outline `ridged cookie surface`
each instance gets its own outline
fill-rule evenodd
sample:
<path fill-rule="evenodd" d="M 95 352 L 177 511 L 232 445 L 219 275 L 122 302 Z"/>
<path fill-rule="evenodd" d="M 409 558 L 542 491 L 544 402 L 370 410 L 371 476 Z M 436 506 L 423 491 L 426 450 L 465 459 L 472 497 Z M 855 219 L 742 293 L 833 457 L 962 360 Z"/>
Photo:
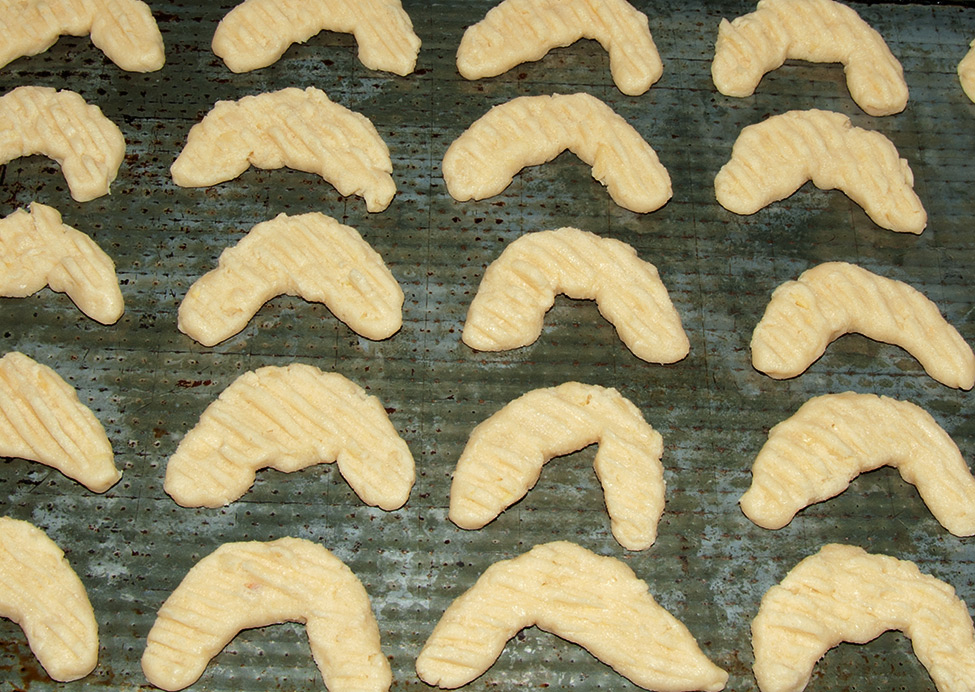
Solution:
<path fill-rule="evenodd" d="M 240 376 L 206 408 L 195 427 L 186 434 L 167 464 L 164 490 L 182 506 L 220 507 L 240 498 L 253 484 L 257 470 L 268 467 L 284 472 L 296 471 L 316 464 L 337 462 L 339 471 L 363 502 L 391 511 L 405 505 L 414 481 L 414 461 L 409 448 L 394 428 L 380 401 L 340 374 L 322 371 L 307 364 L 296 363 L 286 366 L 266 366 Z"/>
<path fill-rule="evenodd" d="M 121 130 L 103 114 L 99 107 L 88 103 L 77 92 L 37 86 L 20 86 L 0 97 L 0 166 L 20 157 L 42 154 L 57 161 L 60 165 L 72 197 L 79 202 L 89 201 L 109 193 L 110 184 L 116 177 L 125 153 L 125 141 Z"/>
<path fill-rule="evenodd" d="M 583 38 L 596 40 L 608 51 L 612 76 L 617 87 L 627 95 L 639 95 L 644 93 L 661 77 L 663 66 L 650 32 L 647 16 L 624 0 L 504 0 L 488 12 L 483 19 L 466 29 L 456 54 L 459 73 L 467 79 L 478 79 L 502 74 L 520 63 L 539 60 L 553 48 L 567 46 Z"/>
<path fill-rule="evenodd" d="M 957 69 L 957 73 L 963 90 L 970 100 L 975 101 L 975 40 L 973 40 L 968 51 L 959 63 Z"/>
<path fill-rule="evenodd" d="M 34 654 L 45 670 L 55 681 L 68 682 L 83 678 L 93 671 L 97 663 L 99 642 L 97 623 L 85 587 L 59 547 L 40 529 L 26 521 L 3 517 L 0 521 L 0 617 L 6 617 L 20 625 Z"/>
<path fill-rule="evenodd" d="M 104 324 L 114 324 L 124 312 L 124 303 L 112 259 L 87 235 L 63 223 L 60 213 L 52 207 L 35 202 L 26 210 L 20 209 L 0 220 L 0 295 L 12 297 L 27 297 L 47 286 L 54 291 L 66 293 L 86 315 Z"/>
<path fill-rule="evenodd" d="M 911 639 L 915 654 L 930 674 L 939 692 L 970 692 L 975 675 L 975 631 L 967 607 L 950 585 L 928 574 L 921 573 L 914 563 L 885 555 L 870 554 L 857 546 L 830 544 L 798 563 L 780 583 L 767 591 L 751 627 L 754 652 L 754 672 L 761 692 L 800 692 L 809 681 L 816 662 L 832 647 L 842 642 L 866 643 L 888 630 L 900 630 Z"/>
<path fill-rule="evenodd" d="M 489 198 L 502 192 L 522 168 L 548 162 L 567 149 L 592 167 L 592 176 L 605 186 L 613 200 L 621 206 L 635 212 L 651 212 L 664 205 L 672 195 L 671 180 L 656 153 L 635 128 L 602 101 L 586 93 L 518 97 L 493 107 L 450 145 L 442 162 L 443 175 L 449 194 L 458 201 Z"/>
<path fill-rule="evenodd" d="M 313 212 L 294 216 L 281 214 L 272 220 L 257 224 L 234 246 L 223 251 L 217 268 L 194 282 L 179 306 L 178 328 L 190 337 L 207 346 L 221 342 L 242 330 L 264 303 L 278 295 L 297 295 L 309 301 L 324 303 L 341 320 L 357 333 L 370 339 L 385 339 L 397 332 L 402 324 L 403 291 L 381 257 L 355 229 L 321 213 Z"/>
<path fill-rule="evenodd" d="M 945 319 L 936 305 L 922 293 L 906 283 L 877 275 L 857 265 L 843 262 L 827 262 L 804 271 L 797 280 L 787 282 L 776 288 L 761 320 L 754 330 L 751 341 L 752 363 L 755 368 L 778 380 L 797 376 L 822 355 L 829 344 L 843 334 L 855 332 L 875 340 L 900 346 L 916 358 L 931 377 L 948 386 L 968 390 L 975 386 L 975 354 L 955 328 Z"/>
<path fill-rule="evenodd" d="M 312 654 L 330 692 L 385 692 L 391 685 L 391 668 L 380 647 L 380 633 L 368 595 L 358 578 L 343 562 L 322 546 L 305 539 L 287 537 L 267 542 L 226 543 L 194 565 L 162 605 L 148 637 L 141 664 L 149 683 L 166 690 L 179 690 L 199 680 L 211 658 L 220 652 L 240 630 L 287 622 L 305 623 Z"/>
<path fill-rule="evenodd" d="M 771 203 L 788 197 L 808 181 L 825 190 L 840 189 L 860 206 L 875 223 L 892 231 L 920 234 L 926 226 L 927 214 L 913 187 L 914 179 L 909 163 L 899 155 L 893 143 L 881 133 L 853 126 L 848 117 L 840 113 L 813 109 L 788 112 L 770 117 L 764 121 L 744 128 L 733 145 L 731 159 L 719 170 L 714 182 L 717 201 L 728 210 L 738 214 L 752 214 Z"/>
<path fill-rule="evenodd" d="M 682 359 L 689 353 L 689 342 L 677 312 L 655 266 L 639 258 L 631 245 L 566 226 L 558 230 L 529 233 L 514 240 L 486 270 L 467 314 L 462 335 L 463 342 L 472 348 L 485 351 L 507 350 L 531 344 L 541 335 L 545 313 L 553 306 L 556 295 L 562 293 L 573 299 L 594 299 L 603 317 L 613 324 L 624 344 L 639 358 L 653 363 L 673 363 Z"/>
<path fill-rule="evenodd" d="M 362 195 L 369 211 L 381 211 L 389 205 L 396 191 L 388 148 L 370 120 L 364 116 L 330 100 L 321 89 L 289 87 L 278 91 L 246 96 L 237 101 L 219 101 L 203 119 L 191 128 L 185 146 L 170 168 L 174 182 L 181 187 L 203 187 L 234 179 L 252 165 L 264 169 L 290 168 L 319 175 L 334 185 L 341 195 Z"/>
<path fill-rule="evenodd" d="M 921 497 L 939 522 L 957 536 L 975 535 L 975 480 L 957 445 L 928 412 L 913 403 L 878 395 L 845 392 L 814 397 L 804 403 L 795 414 L 774 426 L 753 464 L 751 485 L 740 501 L 743 512 L 757 524 L 766 528 L 777 529 L 788 524 L 800 509 L 842 493 L 857 475 L 886 465 L 896 466 L 904 480 L 916 486 Z"/>
<path fill-rule="evenodd" d="M 448 607 L 419 654 L 415 668 L 424 682 L 450 689 L 465 685 L 486 671 L 496 661 L 508 640 L 525 627 L 536 626 L 581 646 L 635 684 L 658 692 L 717 691 L 724 688 L 729 675 L 706 657 L 687 628 L 654 600 L 647 586 L 623 561 L 598 555 L 573 543 L 560 541 L 537 546 L 516 558 L 498 562 L 487 568 L 475 584 Z"/>
<path fill-rule="evenodd" d="M 902 67 L 880 34 L 866 23 L 852 8 L 833 0 L 760 0 L 755 11 L 729 22 L 724 19 L 720 22 L 711 73 L 715 86 L 723 95 L 744 97 L 752 94 L 766 72 L 779 68 L 788 58 L 828 64 L 838 62 L 844 65 L 848 88 L 853 99 L 867 113 L 874 116 L 892 115 L 905 109 L 909 94 Z"/>

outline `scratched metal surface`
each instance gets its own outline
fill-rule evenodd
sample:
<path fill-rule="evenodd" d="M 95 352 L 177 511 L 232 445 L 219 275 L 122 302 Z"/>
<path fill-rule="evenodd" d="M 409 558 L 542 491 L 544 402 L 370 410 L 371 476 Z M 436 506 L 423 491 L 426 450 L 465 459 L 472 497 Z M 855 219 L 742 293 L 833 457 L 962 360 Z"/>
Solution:
<path fill-rule="evenodd" d="M 765 77 L 753 98 L 719 96 L 708 74 L 718 20 L 753 10 L 747 2 L 635 2 L 647 15 L 665 66 L 663 78 L 645 96 L 625 97 L 611 83 L 605 51 L 584 40 L 496 78 L 471 83 L 460 78 L 452 61 L 463 29 L 484 16 L 494 0 L 404 3 L 423 42 L 416 73 L 404 78 L 366 70 L 356 59 L 353 37 L 325 31 L 266 69 L 234 76 L 208 49 L 213 30 L 234 1 L 150 3 L 168 48 L 165 69 L 146 75 L 123 73 L 84 38 L 63 38 L 46 53 L 0 68 L 1 92 L 27 83 L 72 88 L 100 107 L 125 133 L 128 154 L 110 196 L 82 204 L 72 201 L 56 164 L 41 157 L 20 158 L 0 168 L 0 214 L 37 200 L 54 206 L 114 257 L 127 304 L 116 326 L 97 325 L 48 288 L 26 299 L 0 299 L 0 348 L 25 352 L 64 375 L 105 426 L 125 477 L 107 493 L 97 496 L 43 466 L 12 458 L 0 462 L 0 512 L 36 523 L 63 547 L 88 590 L 101 628 L 99 667 L 81 682 L 54 685 L 35 661 L 17 625 L 0 620 L 0 690 L 147 688 L 138 662 L 157 609 L 191 566 L 223 542 L 295 535 L 320 541 L 354 569 L 371 596 L 397 690 L 426 688 L 414 673 L 414 658 L 445 607 L 489 565 L 545 541 L 565 538 L 626 561 L 665 607 L 687 624 L 707 655 L 731 673 L 728 690 L 754 690 L 749 625 L 762 594 L 804 556 L 833 540 L 909 559 L 952 585 L 975 607 L 975 543 L 947 534 L 891 468 L 865 474 L 834 500 L 808 508 L 783 530 L 767 532 L 748 521 L 736 506 L 767 430 L 812 395 L 854 389 L 910 399 L 930 410 L 970 459 L 975 457 L 975 400 L 930 380 L 905 351 L 853 335 L 840 338 L 804 375 L 776 382 L 750 368 L 748 341 L 774 287 L 820 261 L 846 259 L 926 291 L 970 343 L 975 343 L 973 201 L 975 108 L 960 89 L 954 70 L 975 34 L 975 8 L 877 3 L 855 6 L 884 36 L 904 66 L 912 97 L 905 113 L 883 119 L 865 116 L 848 97 L 841 66 L 791 63 Z M 417 461 L 417 482 L 407 506 L 391 513 L 363 506 L 331 464 L 288 475 L 265 471 L 244 498 L 221 510 L 181 509 L 161 490 L 166 459 L 217 393 L 248 369 L 296 361 L 341 372 L 380 397 Z M 627 552 L 614 542 L 592 467 L 593 447 L 549 463 L 529 496 L 479 532 L 461 531 L 446 519 L 450 473 L 472 427 L 526 390 L 571 379 L 616 386 L 664 436 L 667 498 L 656 544 L 645 552 Z M 463 320 L 484 269 L 516 236 L 568 224 L 626 241 L 659 268 L 692 342 L 688 359 L 666 367 L 633 358 L 590 302 L 559 298 L 537 343 L 514 352 L 475 354 L 459 341 Z M 176 330 L 176 309 L 188 286 L 252 225 L 282 212 L 322 211 L 356 227 L 383 256 L 406 293 L 403 330 L 378 344 L 358 337 L 321 306 L 282 296 L 267 304 L 239 336 L 205 349 Z M 176 188 L 167 173 L 190 128 L 215 102 L 292 85 L 321 87 L 335 100 L 371 118 L 391 149 L 399 192 L 387 211 L 369 215 L 360 198 L 342 198 L 326 181 L 291 170 L 248 171 L 236 180 L 203 190 Z M 660 211 L 641 216 L 619 208 L 572 153 L 521 173 L 501 196 L 459 204 L 448 196 L 438 166 L 449 143 L 488 108 L 516 96 L 579 90 L 601 97 L 643 134 L 671 173 L 675 197 Z M 923 235 L 906 237 L 879 229 L 844 194 L 805 188 L 749 218 L 730 214 L 714 202 L 712 182 L 741 128 L 779 111 L 813 106 L 833 109 L 889 136 L 912 167 L 931 221 Z M 241 633 L 215 658 L 193 690 L 324 689 L 300 625 L 286 624 Z M 470 690 L 523 686 L 631 690 L 634 686 L 581 649 L 535 628 L 520 633 Z M 905 636 L 891 632 L 865 646 L 841 645 L 818 663 L 808 690 L 934 690 Z"/>

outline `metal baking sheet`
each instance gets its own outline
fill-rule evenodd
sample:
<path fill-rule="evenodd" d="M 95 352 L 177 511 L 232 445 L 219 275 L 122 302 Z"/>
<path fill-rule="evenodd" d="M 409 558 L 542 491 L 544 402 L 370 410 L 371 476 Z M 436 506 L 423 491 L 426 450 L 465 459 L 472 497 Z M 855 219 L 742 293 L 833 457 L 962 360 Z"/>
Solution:
<path fill-rule="evenodd" d="M 129 148 L 110 197 L 74 203 L 55 162 L 35 155 L 0 166 L 0 214 L 37 200 L 58 208 L 68 223 L 92 236 L 115 260 L 127 309 L 118 324 L 105 327 L 84 317 L 66 297 L 46 289 L 27 299 L 0 299 L 0 344 L 53 367 L 72 384 L 107 429 L 124 479 L 100 496 L 40 465 L 13 458 L 0 463 L 2 513 L 34 522 L 60 544 L 88 589 L 101 629 L 99 664 L 91 676 L 69 685 L 54 684 L 37 664 L 16 624 L 0 620 L 0 690 L 149 688 L 138 663 L 157 609 L 193 563 L 227 541 L 299 536 L 322 542 L 354 570 L 371 596 L 397 690 L 427 688 L 414 674 L 415 657 L 444 609 L 492 563 L 549 540 L 568 539 L 628 563 L 661 604 L 687 625 L 707 655 L 730 673 L 729 690 L 755 690 L 749 627 L 763 593 L 803 557 L 836 540 L 915 561 L 975 607 L 975 544 L 944 531 L 911 488 L 889 467 L 861 476 L 841 496 L 806 509 L 781 531 L 762 530 L 744 517 L 736 503 L 750 482 L 749 468 L 769 429 L 814 395 L 855 389 L 909 399 L 927 408 L 956 441 L 967 459 L 975 458 L 974 395 L 937 384 L 906 351 L 854 335 L 841 337 L 803 376 L 776 382 L 751 368 L 748 341 L 774 287 L 820 261 L 845 260 L 914 285 L 933 299 L 970 344 L 975 342 L 973 201 L 975 113 L 954 72 L 975 34 L 975 9 L 962 5 L 852 4 L 881 33 L 904 66 L 912 97 L 905 112 L 884 118 L 867 117 L 850 99 L 841 66 L 791 62 L 764 77 L 754 97 L 734 99 L 716 93 L 709 72 L 718 22 L 754 10 L 752 2 L 640 1 L 665 65 L 663 77 L 645 96 L 624 96 L 611 83 L 606 52 L 586 39 L 495 78 L 472 82 L 460 78 L 453 60 L 461 35 L 495 0 L 404 1 L 423 43 L 416 72 L 406 78 L 368 70 L 358 62 L 353 37 L 327 31 L 291 49 L 273 67 L 233 75 L 208 48 L 217 22 L 237 3 L 222 2 L 150 2 L 166 43 L 167 65 L 155 74 L 125 73 L 82 37 L 63 37 L 48 52 L 0 68 L 0 91 L 29 83 L 77 90 L 121 127 Z M 264 365 L 303 362 L 344 374 L 380 397 L 417 461 L 417 481 L 407 506 L 391 513 L 363 506 L 331 464 L 288 475 L 264 470 L 250 493 L 222 510 L 179 508 L 161 489 L 166 460 L 209 403 L 241 373 Z M 592 465 L 594 447 L 551 461 L 528 496 L 480 531 L 462 531 L 446 519 L 450 474 L 472 428 L 517 395 L 571 379 L 617 387 L 664 437 L 667 497 L 658 540 L 645 552 L 626 552 L 613 539 Z M 558 298 L 537 343 L 508 353 L 475 353 L 459 341 L 466 310 L 485 268 L 510 241 L 525 233 L 567 225 L 623 240 L 658 267 L 692 342 L 689 357 L 673 366 L 651 365 L 632 357 L 591 302 Z M 323 306 L 281 296 L 267 304 L 241 334 L 213 348 L 200 347 L 176 329 L 176 307 L 190 284 L 215 265 L 217 255 L 261 220 L 315 209 L 355 227 L 382 255 L 406 292 L 403 330 L 379 343 L 357 337 Z M 168 174 L 190 128 L 218 101 L 290 86 L 312 86 L 371 119 L 391 149 L 398 193 L 387 211 L 373 214 L 314 175 L 250 169 L 236 180 L 205 189 L 179 189 Z M 573 153 L 523 171 L 501 195 L 479 202 L 455 202 L 446 192 L 439 165 L 448 144 L 489 107 L 517 96 L 584 90 L 606 101 L 653 145 L 673 179 L 674 199 L 653 214 L 634 214 L 616 206 Z M 780 111 L 811 106 L 841 111 L 858 125 L 884 132 L 909 161 L 930 220 L 922 236 L 904 236 L 880 229 L 846 195 L 805 186 L 789 198 L 746 218 L 723 210 L 714 200 L 713 180 L 741 128 Z M 300 624 L 284 624 L 241 633 L 208 666 L 196 690 L 324 690 Z M 627 690 L 636 687 L 575 645 L 533 628 L 521 632 L 470 690 L 544 687 Z M 808 690 L 934 690 L 907 637 L 893 631 L 866 645 L 840 645 L 817 664 Z"/>

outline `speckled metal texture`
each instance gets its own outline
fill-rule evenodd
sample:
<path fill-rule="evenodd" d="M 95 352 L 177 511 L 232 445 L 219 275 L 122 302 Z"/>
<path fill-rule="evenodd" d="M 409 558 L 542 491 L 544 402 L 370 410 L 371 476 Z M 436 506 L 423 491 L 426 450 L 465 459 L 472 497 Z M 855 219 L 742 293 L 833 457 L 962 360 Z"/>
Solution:
<path fill-rule="evenodd" d="M 644 96 L 624 96 L 612 85 L 605 50 L 584 40 L 494 78 L 469 83 L 456 72 L 454 56 L 464 28 L 484 16 L 495 0 L 404 1 L 423 44 L 416 71 L 405 78 L 368 70 L 358 62 L 353 36 L 326 31 L 291 49 L 273 67 L 233 75 L 209 49 L 213 30 L 235 1 L 150 3 L 166 43 L 166 67 L 149 75 L 122 72 L 83 37 L 64 37 L 45 53 L 0 68 L 0 92 L 31 83 L 77 90 L 121 127 L 129 148 L 111 195 L 86 203 L 73 202 L 56 163 L 36 155 L 0 166 L 0 214 L 37 200 L 60 209 L 67 223 L 91 235 L 115 260 L 127 308 L 119 323 L 105 327 L 84 317 L 66 297 L 46 289 L 29 298 L 0 300 L 0 348 L 21 351 L 60 372 L 106 427 L 124 477 L 111 491 L 97 496 L 49 468 L 14 458 L 0 462 L 0 513 L 33 521 L 61 545 L 88 589 L 102 633 L 98 667 L 83 681 L 58 686 L 39 668 L 16 624 L 0 620 L 0 690 L 147 689 L 139 662 L 156 610 L 194 563 L 224 542 L 294 535 L 322 542 L 359 575 L 371 597 L 397 690 L 428 688 L 414 673 L 415 657 L 445 608 L 491 564 L 545 541 L 567 539 L 628 563 L 662 605 L 687 625 L 707 655 L 731 673 L 728 690 L 755 690 L 749 625 L 763 593 L 801 559 L 827 542 L 847 542 L 915 561 L 975 607 L 975 542 L 950 535 L 932 518 L 915 491 L 888 468 L 860 476 L 843 495 L 804 510 L 781 531 L 752 525 L 736 505 L 768 430 L 814 395 L 855 389 L 909 399 L 929 410 L 971 460 L 975 457 L 975 395 L 938 385 L 906 351 L 854 335 L 841 337 L 801 377 L 777 382 L 751 368 L 748 340 L 775 287 L 822 260 L 845 260 L 914 285 L 932 298 L 969 343 L 975 344 L 975 300 L 969 275 L 975 263 L 975 106 L 963 94 L 954 70 L 975 37 L 975 9 L 966 6 L 870 3 L 853 5 L 882 34 L 904 66 L 912 96 L 905 113 L 881 118 L 867 116 L 850 100 L 841 66 L 791 62 L 764 77 L 754 96 L 740 100 L 718 94 L 709 75 L 718 22 L 755 9 L 751 2 L 640 1 L 664 63 L 664 77 Z M 162 491 L 166 460 L 209 403 L 240 374 L 261 366 L 296 362 L 340 372 L 379 397 L 416 458 L 418 479 L 406 507 L 389 513 L 362 505 L 332 464 L 286 475 L 263 470 L 250 493 L 223 509 L 182 509 Z M 514 397 L 570 379 L 617 387 L 664 437 L 666 504 L 656 543 L 644 552 L 626 552 L 614 541 L 592 465 L 594 447 L 549 462 L 532 492 L 482 530 L 463 531 L 447 520 L 450 475 L 471 429 Z M 521 234 L 569 225 L 628 242 L 659 270 L 691 340 L 690 356 L 673 366 L 649 365 L 629 353 L 592 302 L 558 298 L 537 343 L 511 352 L 476 353 L 459 340 L 465 314 L 486 266 Z M 321 211 L 357 228 L 382 256 L 406 292 L 403 329 L 385 342 L 360 339 L 323 306 L 284 296 L 268 302 L 242 333 L 213 348 L 203 348 L 176 330 L 177 306 L 189 286 L 253 225 L 283 212 Z M 369 117 L 390 147 L 398 192 L 388 210 L 370 215 L 360 197 L 342 198 L 326 181 L 291 170 L 249 170 L 235 180 L 204 189 L 179 189 L 168 174 L 189 130 L 216 102 L 288 86 L 319 86 L 332 99 Z M 501 195 L 478 202 L 456 202 L 447 194 L 439 166 L 448 144 L 489 107 L 517 96 L 583 90 L 603 99 L 647 139 L 671 174 L 675 196 L 654 214 L 633 214 L 616 205 L 571 152 L 520 173 Z M 888 136 L 910 163 L 930 221 L 922 236 L 898 235 L 879 228 L 841 192 L 805 187 L 750 217 L 727 213 L 714 200 L 713 179 L 742 127 L 787 109 L 830 108 Z M 193 690 L 324 690 L 299 623 L 244 631 L 215 658 Z M 575 645 L 533 628 L 513 638 L 496 664 L 468 689 L 562 688 L 627 690 L 634 686 Z M 817 664 L 808 690 L 934 690 L 905 635 L 891 632 L 864 646 L 841 645 Z"/>

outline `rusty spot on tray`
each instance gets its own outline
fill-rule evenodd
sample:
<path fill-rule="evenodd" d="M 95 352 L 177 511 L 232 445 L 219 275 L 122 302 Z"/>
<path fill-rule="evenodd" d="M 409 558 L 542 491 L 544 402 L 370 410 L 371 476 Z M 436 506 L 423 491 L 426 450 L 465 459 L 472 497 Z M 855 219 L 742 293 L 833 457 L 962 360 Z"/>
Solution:
<path fill-rule="evenodd" d="M 204 380 L 193 380 L 181 379 L 176 382 L 178 387 L 185 388 L 195 388 L 201 386 L 208 386 L 212 384 L 212 380 L 208 379 Z"/>

